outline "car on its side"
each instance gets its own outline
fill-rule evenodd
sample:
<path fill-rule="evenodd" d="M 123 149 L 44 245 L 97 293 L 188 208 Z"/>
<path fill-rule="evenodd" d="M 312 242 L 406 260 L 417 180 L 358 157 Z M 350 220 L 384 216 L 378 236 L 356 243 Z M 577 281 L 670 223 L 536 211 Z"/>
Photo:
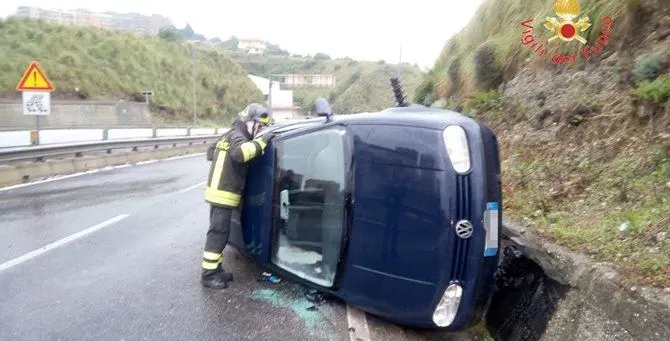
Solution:
<path fill-rule="evenodd" d="M 397 107 L 378 112 L 313 118 L 275 124 L 265 129 L 276 134 L 267 147 L 263 155 L 251 161 L 239 222 L 232 225 L 230 244 L 275 273 L 339 298 L 365 311 L 405 326 L 453 330 L 464 329 L 480 319 L 491 299 L 498 256 L 501 209 L 500 161 L 496 137 L 489 128 L 475 120 L 454 112 L 422 107 Z"/>

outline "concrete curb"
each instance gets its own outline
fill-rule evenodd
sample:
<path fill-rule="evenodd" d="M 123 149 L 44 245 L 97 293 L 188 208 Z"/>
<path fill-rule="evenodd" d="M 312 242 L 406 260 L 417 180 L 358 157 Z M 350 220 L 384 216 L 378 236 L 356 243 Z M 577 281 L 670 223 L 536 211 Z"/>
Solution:
<path fill-rule="evenodd" d="M 0 165 L 0 188 L 13 185 L 30 182 L 48 177 L 70 174 L 126 164 L 132 164 L 144 161 L 159 159 L 163 159 L 176 156 L 205 152 L 208 146 L 203 144 L 198 145 L 158 149 L 146 151 L 115 153 L 106 155 L 77 157 L 62 159 L 47 160 L 43 162 L 28 162 L 19 164 L 7 165 Z"/>
<path fill-rule="evenodd" d="M 559 304 L 558 308 L 550 322 L 542 340 L 548 341 L 591 340 L 670 340 L 670 295 L 659 289 L 626 286 L 622 278 L 611 265 L 596 262 L 585 256 L 571 251 L 561 246 L 539 240 L 526 226 L 504 219 L 503 224 L 503 234 L 523 251 L 525 255 L 537 262 L 549 277 L 559 282 L 570 286 L 570 290 Z"/>

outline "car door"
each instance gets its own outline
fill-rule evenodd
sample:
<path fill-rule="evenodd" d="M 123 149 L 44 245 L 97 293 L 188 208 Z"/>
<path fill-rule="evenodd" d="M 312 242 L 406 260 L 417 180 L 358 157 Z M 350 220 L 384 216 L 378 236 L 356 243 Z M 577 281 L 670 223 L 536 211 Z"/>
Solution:
<path fill-rule="evenodd" d="M 347 173 L 349 161 L 346 131 L 344 127 L 332 126 L 320 130 L 296 134 L 285 138 L 280 138 L 273 140 L 274 160 L 274 184 L 272 220 L 271 262 L 278 267 L 299 277 L 324 287 L 332 287 L 336 276 L 346 225 L 344 216 L 347 199 Z"/>

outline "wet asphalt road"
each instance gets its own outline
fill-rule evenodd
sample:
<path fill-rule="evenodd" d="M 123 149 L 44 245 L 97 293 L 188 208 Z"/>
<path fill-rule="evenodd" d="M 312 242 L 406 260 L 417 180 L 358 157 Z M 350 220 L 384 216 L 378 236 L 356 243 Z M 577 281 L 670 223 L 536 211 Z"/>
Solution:
<path fill-rule="evenodd" d="M 187 157 L 113 169 L 11 189 L 0 189 L 0 340 L 352 340 L 361 334 L 351 334 L 346 304 L 332 299 L 314 308 L 303 296 L 301 286 L 287 281 L 276 284 L 257 281 L 261 268 L 231 248 L 226 250 L 224 264 L 234 272 L 235 280 L 225 291 L 212 291 L 199 285 L 199 268 L 208 220 L 208 208 L 203 199 L 204 183 L 209 167 L 202 155 Z M 437 334 L 403 329 L 367 315 L 370 340 L 474 340 L 465 334 Z M 86 235 L 58 247 L 51 245 L 76 234 Z M 29 253 L 46 246 L 47 251 L 31 258 Z M 14 265 L 7 263 L 23 256 L 26 261 Z M 111 219 L 112 223 L 103 227 L 99 225 Z"/>

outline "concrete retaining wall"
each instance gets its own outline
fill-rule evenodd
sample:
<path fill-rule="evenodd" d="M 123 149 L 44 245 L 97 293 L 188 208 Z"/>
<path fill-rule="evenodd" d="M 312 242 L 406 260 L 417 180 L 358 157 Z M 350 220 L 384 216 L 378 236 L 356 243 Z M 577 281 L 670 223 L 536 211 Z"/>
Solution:
<path fill-rule="evenodd" d="M 625 281 L 610 265 L 593 261 L 587 257 L 570 251 L 565 248 L 533 237 L 532 230 L 522 225 L 506 220 L 503 225 L 503 234 L 522 250 L 523 254 L 539 264 L 548 276 L 562 284 L 569 286 L 569 290 L 558 304 L 541 341 L 625 341 L 632 340 L 661 341 L 670 340 L 670 293 L 659 289 L 626 285 Z"/>
<path fill-rule="evenodd" d="M 138 102 L 114 101 L 67 101 L 51 100 L 51 115 L 40 117 L 40 128 L 75 128 L 133 126 L 152 126 L 151 114 L 147 104 Z M 22 100 L 0 100 L 0 129 L 10 129 L 14 128 L 23 129 L 35 126 L 36 116 L 23 115 Z"/>

